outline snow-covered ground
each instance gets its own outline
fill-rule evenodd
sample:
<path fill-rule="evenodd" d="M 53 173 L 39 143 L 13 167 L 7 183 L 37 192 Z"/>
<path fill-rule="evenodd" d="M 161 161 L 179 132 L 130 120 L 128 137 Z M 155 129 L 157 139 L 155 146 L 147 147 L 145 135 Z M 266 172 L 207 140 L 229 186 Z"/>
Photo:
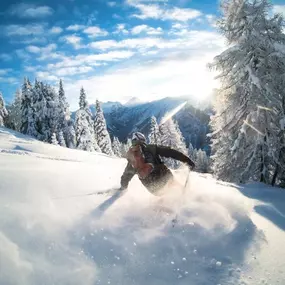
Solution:
<path fill-rule="evenodd" d="M 185 284 L 189 285 L 264 284 L 285 284 L 285 190 L 267 187 L 260 184 L 253 184 L 239 187 L 217 181 L 209 175 L 191 173 L 188 187 L 184 193 L 175 190 L 163 198 L 154 197 L 142 187 L 137 179 L 133 179 L 128 191 L 121 196 L 93 195 L 85 195 L 119 186 L 120 179 L 125 163 L 123 159 L 110 158 L 101 154 L 89 153 L 45 144 L 4 128 L 0 128 L 0 285 L 72 284 L 161 285 Z M 186 171 L 182 169 L 176 173 L 179 180 L 184 184 Z M 177 223 L 171 223 L 172 218 L 177 216 Z"/>

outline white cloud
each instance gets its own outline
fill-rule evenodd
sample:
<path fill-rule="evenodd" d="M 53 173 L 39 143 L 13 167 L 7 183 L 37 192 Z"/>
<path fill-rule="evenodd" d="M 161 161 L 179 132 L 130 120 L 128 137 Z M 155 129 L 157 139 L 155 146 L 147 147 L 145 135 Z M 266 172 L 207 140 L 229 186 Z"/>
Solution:
<path fill-rule="evenodd" d="M 135 52 L 119 50 L 121 51 L 111 51 L 106 53 L 94 54 L 81 54 L 76 56 L 70 57 L 61 57 L 61 61 L 54 63 L 48 64 L 47 67 L 48 70 L 54 70 L 62 68 L 73 67 L 85 65 L 92 66 L 98 66 L 104 64 L 101 62 L 109 62 L 116 61 L 129 58 L 133 56 Z"/>
<path fill-rule="evenodd" d="M 170 30 L 168 31 L 169 35 L 179 36 L 180 37 L 184 37 L 188 34 L 190 29 L 188 25 L 184 23 L 185 24 L 178 23 L 176 23 L 172 25 Z"/>
<path fill-rule="evenodd" d="M 0 82 L 8 83 L 11 84 L 15 84 L 19 83 L 19 80 L 17 78 L 13 77 L 0 77 Z"/>
<path fill-rule="evenodd" d="M 188 26 L 184 24 L 177 22 L 179 23 L 174 23 L 172 26 L 173 29 L 182 29 Z"/>
<path fill-rule="evenodd" d="M 25 71 L 30 72 L 34 72 L 38 69 L 34 66 L 26 66 L 24 67 Z"/>
<path fill-rule="evenodd" d="M 138 51 L 144 51 L 148 49 L 154 48 L 161 49 L 167 49 L 186 50 L 195 47 L 201 47 L 205 48 L 207 46 L 211 49 L 212 44 L 221 43 L 223 38 L 218 34 L 205 31 L 191 31 L 187 30 L 186 32 L 183 32 L 183 37 L 171 39 L 166 39 L 155 37 L 131 38 L 119 41 L 111 40 L 97 41 L 90 44 L 89 46 L 95 49 L 101 50 L 116 49 L 135 49 Z"/>
<path fill-rule="evenodd" d="M 29 53 L 35 54 L 34 59 L 39 61 L 56 59 L 60 59 L 62 56 L 62 55 L 56 52 L 57 46 L 56 44 L 50 44 L 44 47 L 40 47 L 32 45 L 27 46 L 26 49 Z"/>
<path fill-rule="evenodd" d="M 81 38 L 81 37 L 75 35 L 71 35 L 69 36 L 65 36 L 64 39 L 65 41 L 74 46 L 75 49 L 78 49 L 82 48 L 82 45 L 80 44 L 82 39 Z"/>
<path fill-rule="evenodd" d="M 131 57 L 135 54 L 133 52 L 129 51 L 111 51 L 107 53 L 105 53 L 97 54 L 85 56 L 86 55 L 80 55 L 76 57 L 76 59 L 84 61 L 88 63 L 91 62 L 89 63 L 100 61 L 116 61 L 122 59 L 126 59 Z"/>
<path fill-rule="evenodd" d="M 140 14 L 135 14 L 131 16 L 141 19 L 147 19 L 151 18 L 154 19 L 167 20 L 186 21 L 197 18 L 203 14 L 199 11 L 194 9 L 186 8 L 177 8 L 179 7 L 170 8 L 162 6 L 160 6 L 156 4 L 150 4 L 146 5 L 136 1 L 130 0 L 126 2 L 131 6 L 137 8 L 140 12 Z"/>
<path fill-rule="evenodd" d="M 207 17 L 206 18 L 209 23 L 212 27 L 216 27 L 216 25 L 217 17 L 214 15 L 209 14 L 205 16 Z"/>
<path fill-rule="evenodd" d="M 7 74 L 13 70 L 9 69 L 0 69 L 0 76 L 2 76 Z"/>
<path fill-rule="evenodd" d="M 122 20 L 123 18 L 123 17 L 115 13 L 115 14 L 112 15 L 112 18 L 118 20 Z"/>
<path fill-rule="evenodd" d="M 2 53 L 1 55 L 0 53 L 0 60 L 7 61 L 8 61 L 12 60 L 12 56 L 11 55 L 6 53 Z"/>
<path fill-rule="evenodd" d="M 60 68 L 49 71 L 40 71 L 36 73 L 36 76 L 39 78 L 49 78 L 49 80 L 56 80 L 61 77 L 70 76 L 87 73 L 93 70 L 93 68 L 89 66 L 79 66 L 77 67 L 68 67 Z"/>
<path fill-rule="evenodd" d="M 28 24 L 26 25 L 9 25 L 4 28 L 5 31 L 8 36 L 29 36 L 40 35 L 44 34 L 44 29 L 43 25 L 37 24 Z"/>
<path fill-rule="evenodd" d="M 14 37 L 9 41 L 13 44 L 19 44 L 19 43 L 24 45 L 39 44 L 43 44 L 47 43 L 47 38 L 43 37 L 26 36 L 22 37 Z"/>
<path fill-rule="evenodd" d="M 114 33 L 116 34 L 120 34 L 121 33 L 125 35 L 129 34 L 129 32 L 126 28 L 126 24 L 122 23 L 121 24 L 117 24 L 116 27 L 116 29 Z"/>
<path fill-rule="evenodd" d="M 50 16 L 54 13 L 53 9 L 47 6 L 37 6 L 29 4 L 24 3 L 20 3 L 12 6 L 9 11 L 10 15 L 16 16 L 20 18 L 43 18 L 49 16 Z"/>
<path fill-rule="evenodd" d="M 63 32 L 63 29 L 60 27 L 52 27 L 54 28 L 50 29 L 50 33 L 53 34 L 59 34 Z"/>
<path fill-rule="evenodd" d="M 90 47 L 101 50 L 114 49 L 122 48 L 135 49 L 146 49 L 156 47 L 156 48 L 160 48 L 173 47 L 173 45 L 170 41 L 166 41 L 162 39 L 156 38 L 152 38 L 149 37 L 145 38 L 133 38 L 127 39 L 120 41 L 111 40 L 99 41 L 94 42 L 90 44 Z"/>
<path fill-rule="evenodd" d="M 89 27 L 85 29 L 84 28 L 84 33 L 88 34 L 89 37 L 95 37 L 104 36 L 108 35 L 108 32 L 105 30 L 104 30 L 97 26 L 93 26 Z"/>
<path fill-rule="evenodd" d="M 74 24 L 76 25 L 71 25 L 66 28 L 67 31 L 78 31 L 82 30 L 86 28 L 86 26 L 82 25 Z"/>
<path fill-rule="evenodd" d="M 114 48 L 118 48 L 119 46 L 117 41 L 113 40 L 104 40 L 102 41 L 97 41 L 90 44 L 89 46 L 96 49 L 103 50 Z"/>
<path fill-rule="evenodd" d="M 74 67 L 62 68 L 55 71 L 55 74 L 58 76 L 69 76 L 78 74 L 82 74 L 87 73 L 93 70 L 93 68 L 89 66 L 81 66 L 79 67 Z"/>
<path fill-rule="evenodd" d="M 66 86 L 66 91 L 72 103 L 77 96 L 77 90 L 79 90 L 80 86 L 84 86 L 85 90 L 89 95 L 89 101 L 95 101 L 95 96 L 101 100 L 106 100 L 106 95 L 109 100 L 121 100 L 126 96 L 133 96 L 134 94 L 139 98 L 146 100 L 152 100 L 170 96 L 177 96 L 186 95 L 193 96 L 197 98 L 211 94 L 212 90 L 216 85 L 214 79 L 214 75 L 209 72 L 206 65 L 214 55 L 206 54 L 197 57 L 185 56 L 179 59 L 169 59 L 161 60 L 155 63 L 150 63 L 138 66 L 133 65 L 130 67 L 115 72 L 111 72 L 104 75 L 91 77 L 85 80 L 80 80 Z"/>
<path fill-rule="evenodd" d="M 27 48 L 25 49 L 31 53 L 49 53 L 57 48 L 57 45 L 55 44 L 49 44 L 49 45 L 45 47 L 29 46 L 25 47 Z"/>
<path fill-rule="evenodd" d="M 51 81 L 58 81 L 59 79 L 60 78 L 56 76 L 51 74 L 48 72 L 37 72 L 36 75 L 38 79 L 41 79 Z"/>
<path fill-rule="evenodd" d="M 41 49 L 39 47 L 35 46 L 27 46 L 26 49 L 28 52 L 33 53 L 40 53 Z"/>
<path fill-rule="evenodd" d="M 20 49 L 16 49 L 15 52 L 18 57 L 23 60 L 29 60 L 31 58 L 30 54 L 26 53 L 25 50 Z"/>
<path fill-rule="evenodd" d="M 285 5 L 274 5 L 273 8 L 273 12 L 276 13 L 283 14 L 284 18 L 285 16 Z"/>
<path fill-rule="evenodd" d="M 163 31 L 160 27 L 156 28 L 151 27 L 146 25 L 139 25 L 134 27 L 133 27 L 131 31 L 131 33 L 135 35 L 143 33 L 145 33 L 149 35 L 158 35 L 163 33 Z"/>
<path fill-rule="evenodd" d="M 111 70 L 99 75 L 90 77 L 85 80 L 74 81 L 66 86 L 70 102 L 77 102 L 77 93 L 72 90 L 78 90 L 82 84 L 89 95 L 95 94 L 100 100 L 122 100 L 126 96 L 133 96 L 133 94 L 146 100 L 152 100 L 169 96 L 189 95 L 200 98 L 211 94 L 213 88 L 218 84 L 214 79 L 215 74 L 208 70 L 207 65 L 216 55 L 224 49 L 224 39 L 218 34 L 213 32 L 199 31 L 188 31 L 188 33 L 181 38 L 177 39 L 165 39 L 153 38 L 131 39 L 120 41 L 109 40 L 109 41 L 94 42 L 93 44 L 103 49 L 114 47 L 118 48 L 118 46 L 128 48 L 134 47 L 140 51 L 134 50 L 134 56 L 127 65 L 118 65 L 115 71 Z M 145 56 L 145 60 L 139 60 L 139 51 Z M 152 47 L 150 49 L 144 48 L 140 50 L 139 46 L 148 47 Z M 95 100 L 92 96 L 89 100 Z"/>
<path fill-rule="evenodd" d="M 175 8 L 165 11 L 164 16 L 163 14 L 162 19 L 166 20 L 170 20 L 185 21 L 197 18 L 203 14 L 199 11 L 194 9 L 184 9 L 176 8 L 175 6 Z"/>
<path fill-rule="evenodd" d="M 110 7 L 115 7 L 116 6 L 116 2 L 110 1 L 111 2 L 107 2 L 107 5 Z"/>

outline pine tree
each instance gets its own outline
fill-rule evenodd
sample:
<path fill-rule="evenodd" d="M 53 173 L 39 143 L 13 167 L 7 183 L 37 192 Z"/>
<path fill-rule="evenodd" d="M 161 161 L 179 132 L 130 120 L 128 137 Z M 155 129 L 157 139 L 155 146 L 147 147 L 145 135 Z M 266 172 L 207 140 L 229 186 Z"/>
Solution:
<path fill-rule="evenodd" d="M 83 150 L 91 152 L 95 151 L 95 147 L 94 134 L 92 131 L 88 122 L 87 114 L 84 110 L 80 109 L 76 112 L 75 127 L 76 125 L 75 132 L 76 134 L 77 148 Z"/>
<path fill-rule="evenodd" d="M 58 124 L 59 104 L 57 92 L 51 86 L 43 84 L 41 84 L 41 87 L 46 104 L 44 115 L 45 119 L 43 120 L 45 121 L 43 129 L 43 140 L 47 142 L 49 142 L 53 133 L 58 133 L 59 128 Z"/>
<path fill-rule="evenodd" d="M 94 121 L 94 125 L 95 137 L 98 144 L 102 152 L 108 155 L 114 155 L 113 153 L 111 141 L 110 136 L 107 130 L 107 127 L 103 112 L 103 111 L 98 100 L 96 100 L 96 112 Z"/>
<path fill-rule="evenodd" d="M 46 100 L 44 96 L 43 84 L 36 79 L 35 82 L 33 90 L 32 89 L 33 95 L 33 101 L 34 117 L 35 125 L 37 132 L 37 139 L 42 140 L 49 141 L 49 138 L 46 138 L 45 136 L 47 128 L 48 128 L 46 116 Z"/>
<path fill-rule="evenodd" d="M 127 151 L 132 145 L 132 140 L 129 138 L 128 137 L 126 144 Z"/>
<path fill-rule="evenodd" d="M 67 147 L 72 149 L 76 148 L 76 135 L 75 131 L 74 122 L 71 118 L 67 123 L 66 134 L 66 141 Z"/>
<path fill-rule="evenodd" d="M 193 151 L 193 161 L 196 162 L 197 160 L 197 156 L 198 150 L 195 148 Z"/>
<path fill-rule="evenodd" d="M 189 144 L 188 150 L 188 154 L 189 158 L 193 160 L 194 162 L 196 158 L 195 159 L 194 152 L 194 148 L 191 142 Z"/>
<path fill-rule="evenodd" d="M 75 126 L 76 142 L 76 147 L 79 149 L 91 152 L 96 151 L 100 151 L 100 149 L 95 139 L 94 130 L 94 125 L 89 107 L 84 89 L 83 90 L 83 86 L 80 91 L 79 105 L 80 109 L 76 112 Z"/>
<path fill-rule="evenodd" d="M 156 117 L 154 116 L 151 117 L 150 133 L 148 137 L 150 145 L 151 144 L 160 144 L 161 142 L 160 136 L 159 127 L 157 123 Z"/>
<path fill-rule="evenodd" d="M 244 0 L 223 1 L 223 16 L 218 22 L 218 26 L 226 38 L 230 47 L 216 58 L 211 66 L 220 72 L 219 77 L 222 87 L 217 91 L 214 109 L 215 113 L 211 120 L 212 134 L 213 167 L 214 173 L 218 178 L 229 181 L 245 182 L 251 179 L 269 183 L 274 169 L 281 164 L 281 155 L 276 157 L 276 153 L 281 153 L 282 147 L 279 122 L 285 111 L 282 105 L 284 94 L 285 52 L 284 54 L 285 36 L 282 31 L 282 18 L 279 14 L 272 17 L 268 16 L 270 6 L 267 0 L 256 1 Z"/>
<path fill-rule="evenodd" d="M 121 143 L 120 151 L 121 153 L 121 157 L 123 158 L 127 158 L 127 152 L 129 148 L 128 147 L 126 143 Z"/>
<path fill-rule="evenodd" d="M 201 149 L 197 151 L 196 165 L 195 169 L 199 172 L 203 173 L 207 173 L 209 170 L 209 160 L 205 151 L 203 151 Z"/>
<path fill-rule="evenodd" d="M 121 144 L 116 136 L 115 138 L 114 136 L 112 146 L 114 155 L 118 157 L 122 157 L 121 148 Z"/>
<path fill-rule="evenodd" d="M 38 133 L 36 129 L 35 122 L 33 104 L 33 96 L 32 87 L 29 80 L 26 78 L 24 78 L 24 82 L 22 86 L 22 91 L 21 112 L 21 127 L 20 129 L 23 134 L 26 134 L 32 136 L 37 137 Z"/>
<path fill-rule="evenodd" d="M 6 109 L 4 99 L 1 92 L 0 93 L 0 127 L 3 127 L 4 125 L 4 120 L 8 115 L 8 113 Z"/>
<path fill-rule="evenodd" d="M 61 131 L 59 131 L 58 138 L 58 142 L 60 146 L 65 147 L 66 147 L 65 138 L 64 140 L 63 132 Z"/>
<path fill-rule="evenodd" d="M 21 125 L 21 94 L 20 90 L 16 90 L 15 96 L 13 101 L 9 109 L 7 121 L 7 127 L 17 131 L 20 131 Z"/>
<path fill-rule="evenodd" d="M 175 149 L 180 151 L 185 154 L 187 154 L 187 151 L 186 146 L 184 142 L 184 139 L 177 123 L 172 120 L 174 119 L 170 118 L 164 123 L 160 126 L 160 130 L 161 144 Z M 174 169 L 180 167 L 181 163 L 175 160 L 171 159 L 165 159 L 166 164 L 170 167 Z"/>
<path fill-rule="evenodd" d="M 51 144 L 55 145 L 59 145 L 57 138 L 55 133 L 52 133 L 51 140 Z"/>
<path fill-rule="evenodd" d="M 65 92 L 64 92 L 62 80 L 60 80 L 59 85 L 59 90 L 58 94 L 59 100 L 59 106 L 58 123 L 58 127 L 63 133 L 65 141 L 67 139 L 68 125 L 68 120 L 70 119 L 70 115 L 69 106 L 66 99 Z"/>

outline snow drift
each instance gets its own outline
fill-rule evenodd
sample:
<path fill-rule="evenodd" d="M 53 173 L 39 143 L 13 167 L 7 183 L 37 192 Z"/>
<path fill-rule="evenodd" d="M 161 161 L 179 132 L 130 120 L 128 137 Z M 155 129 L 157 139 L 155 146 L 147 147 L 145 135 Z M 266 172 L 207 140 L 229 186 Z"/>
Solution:
<path fill-rule="evenodd" d="M 239 187 L 217 181 L 209 175 L 191 173 L 190 181 L 184 193 L 175 189 L 162 198 L 152 196 L 141 185 L 137 179 L 133 179 L 127 192 L 119 196 L 95 195 L 87 195 L 119 186 L 120 178 L 126 162 L 121 159 L 111 158 L 101 154 L 72 150 L 43 143 L 4 128 L 0 129 L 0 284 L 83 284 L 114 284 L 118 285 L 141 284 L 189 284 L 283 284 L 285 279 L 284 266 L 285 251 L 283 246 L 285 225 L 284 194 L 281 190 L 255 184 Z M 175 173 L 183 185 L 187 171 L 182 169 Z M 174 217 L 178 220 L 174 225 L 171 221 Z"/>

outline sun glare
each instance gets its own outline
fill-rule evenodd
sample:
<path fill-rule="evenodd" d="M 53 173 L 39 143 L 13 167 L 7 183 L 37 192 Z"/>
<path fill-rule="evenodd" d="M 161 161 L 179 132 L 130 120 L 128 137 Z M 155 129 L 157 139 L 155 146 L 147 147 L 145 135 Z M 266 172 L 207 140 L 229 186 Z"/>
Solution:
<path fill-rule="evenodd" d="M 187 101 L 186 101 L 180 105 L 166 114 L 162 119 L 160 124 L 163 124 L 171 118 L 181 110 L 187 103 Z"/>

